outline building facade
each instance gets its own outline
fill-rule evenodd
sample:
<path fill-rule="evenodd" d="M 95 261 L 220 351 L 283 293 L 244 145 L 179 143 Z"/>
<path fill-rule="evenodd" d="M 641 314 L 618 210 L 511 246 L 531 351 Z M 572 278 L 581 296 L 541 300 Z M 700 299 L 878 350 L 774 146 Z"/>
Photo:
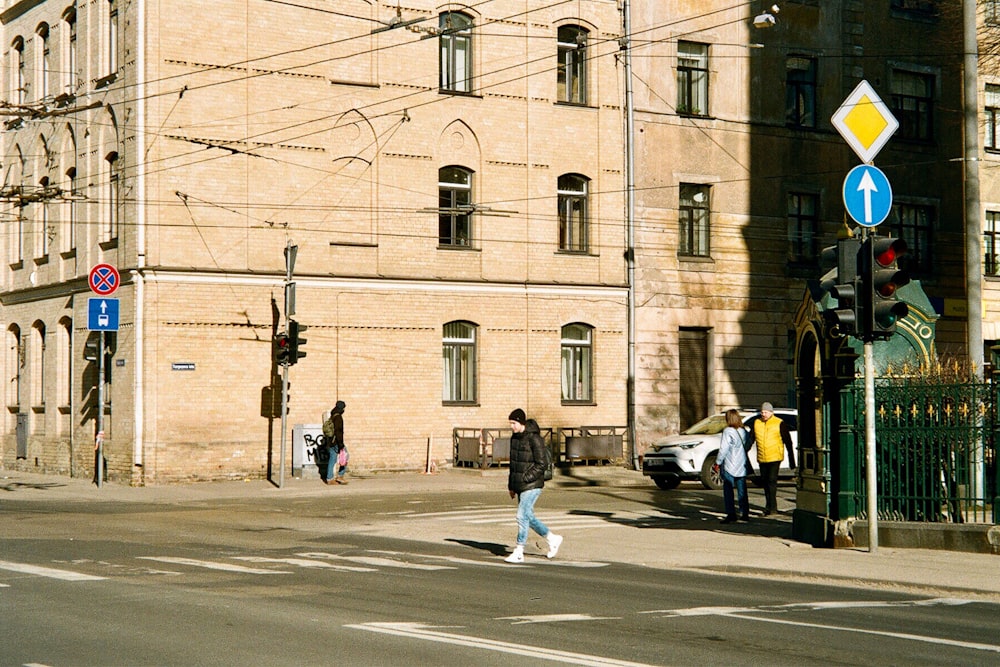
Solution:
<path fill-rule="evenodd" d="M 3 304 L 6 401 L 2 465 L 86 476 L 93 472 L 98 373 L 89 357 L 89 270 L 104 262 L 121 273 L 119 330 L 105 334 L 104 449 L 110 478 L 138 483 L 265 475 L 278 465 L 280 370 L 273 359 L 273 337 L 285 324 L 286 246 L 295 245 L 295 319 L 307 328 L 307 357 L 291 369 L 288 425 L 315 423 L 337 399 L 347 402 L 346 430 L 355 466 L 370 469 L 422 469 L 431 441 L 435 461 L 451 460 L 453 427 L 503 427 L 511 408 L 522 407 L 545 427 L 625 423 L 626 330 L 620 70 L 616 62 L 620 15 L 614 0 L 569 4 L 494 2 L 480 8 L 417 2 L 406 7 L 356 0 L 328 3 L 79 3 L 27 0 L 3 8 L 6 104 Z"/>

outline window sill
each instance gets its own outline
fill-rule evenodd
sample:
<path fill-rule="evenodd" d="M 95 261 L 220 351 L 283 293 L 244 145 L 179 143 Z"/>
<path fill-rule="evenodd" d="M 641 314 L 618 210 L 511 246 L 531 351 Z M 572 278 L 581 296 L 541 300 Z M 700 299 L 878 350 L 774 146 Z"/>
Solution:
<path fill-rule="evenodd" d="M 695 119 L 700 119 L 711 120 L 715 118 L 711 115 L 705 114 L 693 113 L 677 111 L 677 115 L 684 118 Z"/>
<path fill-rule="evenodd" d="M 571 407 L 596 407 L 597 405 L 596 401 L 590 400 L 581 401 L 575 400 L 565 400 L 560 401 L 562 406 Z"/>
<path fill-rule="evenodd" d="M 7 409 L 10 414 L 20 414 L 20 406 L 15 404 L 16 405 L 9 405 L 8 404 Z"/>
<path fill-rule="evenodd" d="M 463 91 L 439 88 L 438 92 L 441 94 L 482 99 L 482 96 L 476 93 L 472 92 Z"/>
<path fill-rule="evenodd" d="M 62 405 L 58 406 L 57 411 L 61 414 L 70 414 L 72 409 L 70 405 Z"/>
<path fill-rule="evenodd" d="M 19 260 L 15 262 L 10 264 L 9 263 L 9 268 L 13 271 L 19 270 L 24 268 L 24 264 L 23 260 Z"/>
<path fill-rule="evenodd" d="M 34 265 L 37 266 L 44 265 L 49 263 L 49 255 L 47 254 L 42 256 L 34 258 L 33 261 Z"/>
<path fill-rule="evenodd" d="M 43 405 L 33 406 L 32 405 L 31 411 L 36 414 L 43 414 L 46 412 L 46 408 L 44 404 Z"/>
<path fill-rule="evenodd" d="M 714 264 L 714 259 L 708 255 L 704 256 L 690 255 L 678 255 L 678 260 L 682 262 L 705 264 Z"/>
<path fill-rule="evenodd" d="M 112 73 L 94 80 L 93 82 L 95 89 L 99 89 L 107 86 L 111 84 L 115 81 L 117 77 L 117 73 Z"/>
<path fill-rule="evenodd" d="M 558 100 L 553 103 L 557 106 L 570 107 L 574 108 L 589 109 L 596 109 L 598 108 L 587 103 L 564 101 L 566 100 Z"/>
<path fill-rule="evenodd" d="M 588 250 L 575 250 L 559 249 L 553 254 L 565 256 L 590 257 L 599 257 L 599 254 L 593 254 Z"/>
<path fill-rule="evenodd" d="M 113 239 L 106 240 L 99 243 L 100 248 L 105 251 L 114 249 L 118 247 L 118 238 L 111 238 Z"/>
<path fill-rule="evenodd" d="M 481 252 L 481 249 L 476 247 L 465 245 L 456 245 L 440 244 L 439 242 L 438 250 L 451 251 L 479 252 Z"/>
<path fill-rule="evenodd" d="M 447 407 L 480 407 L 478 401 L 442 401 L 442 406 Z"/>
<path fill-rule="evenodd" d="M 75 258 L 77 253 L 75 248 L 68 250 L 60 253 L 60 257 L 65 260 Z"/>

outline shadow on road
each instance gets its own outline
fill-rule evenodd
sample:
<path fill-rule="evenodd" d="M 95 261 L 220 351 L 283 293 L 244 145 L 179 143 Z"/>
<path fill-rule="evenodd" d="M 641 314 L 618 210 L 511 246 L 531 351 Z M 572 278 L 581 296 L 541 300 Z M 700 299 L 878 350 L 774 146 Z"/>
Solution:
<path fill-rule="evenodd" d="M 469 547 L 489 552 L 494 555 L 499 556 L 506 555 L 510 552 L 509 548 L 505 545 L 494 543 L 489 543 L 463 539 L 447 538 L 445 541 L 459 544 L 463 546 Z"/>
<path fill-rule="evenodd" d="M 13 482 L 0 485 L 0 490 L 8 492 L 14 492 L 26 489 L 43 490 L 49 490 L 66 486 L 65 484 L 59 483 L 54 483 L 43 482 L 32 483 Z"/>

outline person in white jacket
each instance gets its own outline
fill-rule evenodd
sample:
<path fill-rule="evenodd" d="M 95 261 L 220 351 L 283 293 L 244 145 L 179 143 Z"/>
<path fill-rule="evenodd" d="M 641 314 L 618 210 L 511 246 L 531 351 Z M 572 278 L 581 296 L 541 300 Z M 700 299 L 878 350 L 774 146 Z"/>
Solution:
<path fill-rule="evenodd" d="M 723 482 L 723 487 L 726 516 L 721 522 L 725 524 L 737 522 L 736 505 L 734 498 L 734 488 L 738 497 L 740 517 L 743 521 L 749 521 L 749 503 L 746 482 L 748 459 L 745 447 L 746 432 L 738 410 L 730 409 L 725 413 L 727 425 L 721 435 L 720 448 L 716 458 L 716 468 L 720 471 Z"/>

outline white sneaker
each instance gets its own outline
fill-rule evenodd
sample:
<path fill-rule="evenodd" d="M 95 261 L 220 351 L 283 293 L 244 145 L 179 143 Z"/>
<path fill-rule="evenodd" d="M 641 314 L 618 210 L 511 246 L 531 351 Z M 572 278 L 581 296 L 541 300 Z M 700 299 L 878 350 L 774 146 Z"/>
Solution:
<path fill-rule="evenodd" d="M 513 552 L 506 558 L 504 560 L 509 563 L 524 563 L 524 557 L 523 546 L 517 546 Z"/>
<path fill-rule="evenodd" d="M 547 558 L 551 559 L 556 556 L 563 540 L 563 537 L 550 532 L 548 536 L 549 550 L 547 554 Z"/>

